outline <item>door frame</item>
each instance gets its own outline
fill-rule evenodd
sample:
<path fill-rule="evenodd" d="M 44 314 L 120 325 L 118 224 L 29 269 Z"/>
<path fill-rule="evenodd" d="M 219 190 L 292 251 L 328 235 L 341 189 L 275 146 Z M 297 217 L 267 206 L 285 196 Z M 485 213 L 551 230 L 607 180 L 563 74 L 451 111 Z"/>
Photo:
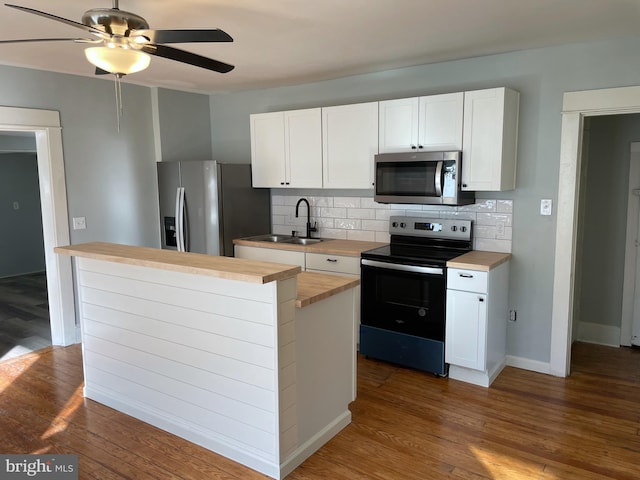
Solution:
<path fill-rule="evenodd" d="M 6 131 L 33 132 L 35 134 L 44 244 L 47 285 L 52 341 L 53 345 L 69 345 L 78 342 L 76 327 L 75 300 L 73 286 L 72 260 L 68 256 L 55 254 L 53 248 L 70 244 L 69 224 L 60 119 L 57 111 L 43 110 L 9 107 L 0 107 L 0 130 Z"/>
<path fill-rule="evenodd" d="M 592 116 L 626 114 L 640 112 L 640 86 L 570 92 L 566 92 L 563 97 L 562 124 L 560 150 L 559 180 L 554 272 L 554 289 L 552 313 L 550 373 L 562 377 L 569 375 L 572 337 L 573 312 L 575 295 L 575 271 L 578 219 L 581 162 L 582 158 L 582 137 L 585 117 Z"/>

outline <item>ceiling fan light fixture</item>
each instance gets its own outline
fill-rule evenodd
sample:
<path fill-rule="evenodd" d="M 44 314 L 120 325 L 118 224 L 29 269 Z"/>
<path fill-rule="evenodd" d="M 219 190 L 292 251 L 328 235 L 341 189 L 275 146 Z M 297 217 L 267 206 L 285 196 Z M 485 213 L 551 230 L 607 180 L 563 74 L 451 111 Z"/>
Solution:
<path fill-rule="evenodd" d="M 139 50 L 108 47 L 101 47 L 90 47 L 85 49 L 85 53 L 87 60 L 95 66 L 109 73 L 126 75 L 144 70 L 150 65 L 151 56 Z"/>

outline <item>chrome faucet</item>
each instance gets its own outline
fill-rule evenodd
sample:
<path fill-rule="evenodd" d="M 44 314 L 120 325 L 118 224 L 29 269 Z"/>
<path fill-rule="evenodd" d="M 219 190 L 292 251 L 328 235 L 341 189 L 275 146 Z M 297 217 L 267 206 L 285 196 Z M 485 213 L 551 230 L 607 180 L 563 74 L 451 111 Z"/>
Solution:
<path fill-rule="evenodd" d="M 310 217 L 310 206 L 308 201 L 305 197 L 298 200 L 295 209 L 295 217 L 298 218 L 299 216 L 299 207 L 302 202 L 306 203 L 307 209 L 306 235 L 307 239 L 311 237 L 311 232 L 317 232 L 317 222 L 315 222 L 313 227 L 311 226 Z"/>

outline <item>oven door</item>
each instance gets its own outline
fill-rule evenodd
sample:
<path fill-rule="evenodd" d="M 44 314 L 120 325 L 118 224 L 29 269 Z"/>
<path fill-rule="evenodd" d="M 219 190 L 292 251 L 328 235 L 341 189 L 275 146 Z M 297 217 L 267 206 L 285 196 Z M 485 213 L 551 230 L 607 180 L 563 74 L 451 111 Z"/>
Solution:
<path fill-rule="evenodd" d="M 361 324 L 395 332 L 407 334 L 444 342 L 445 328 L 446 279 L 444 268 L 397 264 L 367 259 L 361 259 Z"/>

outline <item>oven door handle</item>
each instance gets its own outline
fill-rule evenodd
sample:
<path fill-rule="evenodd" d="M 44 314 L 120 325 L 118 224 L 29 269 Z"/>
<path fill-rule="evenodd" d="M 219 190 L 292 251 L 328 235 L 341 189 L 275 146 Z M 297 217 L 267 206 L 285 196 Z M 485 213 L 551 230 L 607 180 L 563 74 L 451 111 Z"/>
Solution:
<path fill-rule="evenodd" d="M 361 265 L 369 266 L 377 268 L 402 271 L 416 273 L 420 273 L 436 275 L 444 275 L 444 270 L 441 268 L 410 265 L 399 264 L 383 262 L 365 259 L 361 259 Z"/>
<path fill-rule="evenodd" d="M 435 182 L 436 196 L 438 197 L 442 197 L 442 173 L 443 163 L 444 162 L 441 161 L 437 162 L 437 163 L 435 175 Z"/>

